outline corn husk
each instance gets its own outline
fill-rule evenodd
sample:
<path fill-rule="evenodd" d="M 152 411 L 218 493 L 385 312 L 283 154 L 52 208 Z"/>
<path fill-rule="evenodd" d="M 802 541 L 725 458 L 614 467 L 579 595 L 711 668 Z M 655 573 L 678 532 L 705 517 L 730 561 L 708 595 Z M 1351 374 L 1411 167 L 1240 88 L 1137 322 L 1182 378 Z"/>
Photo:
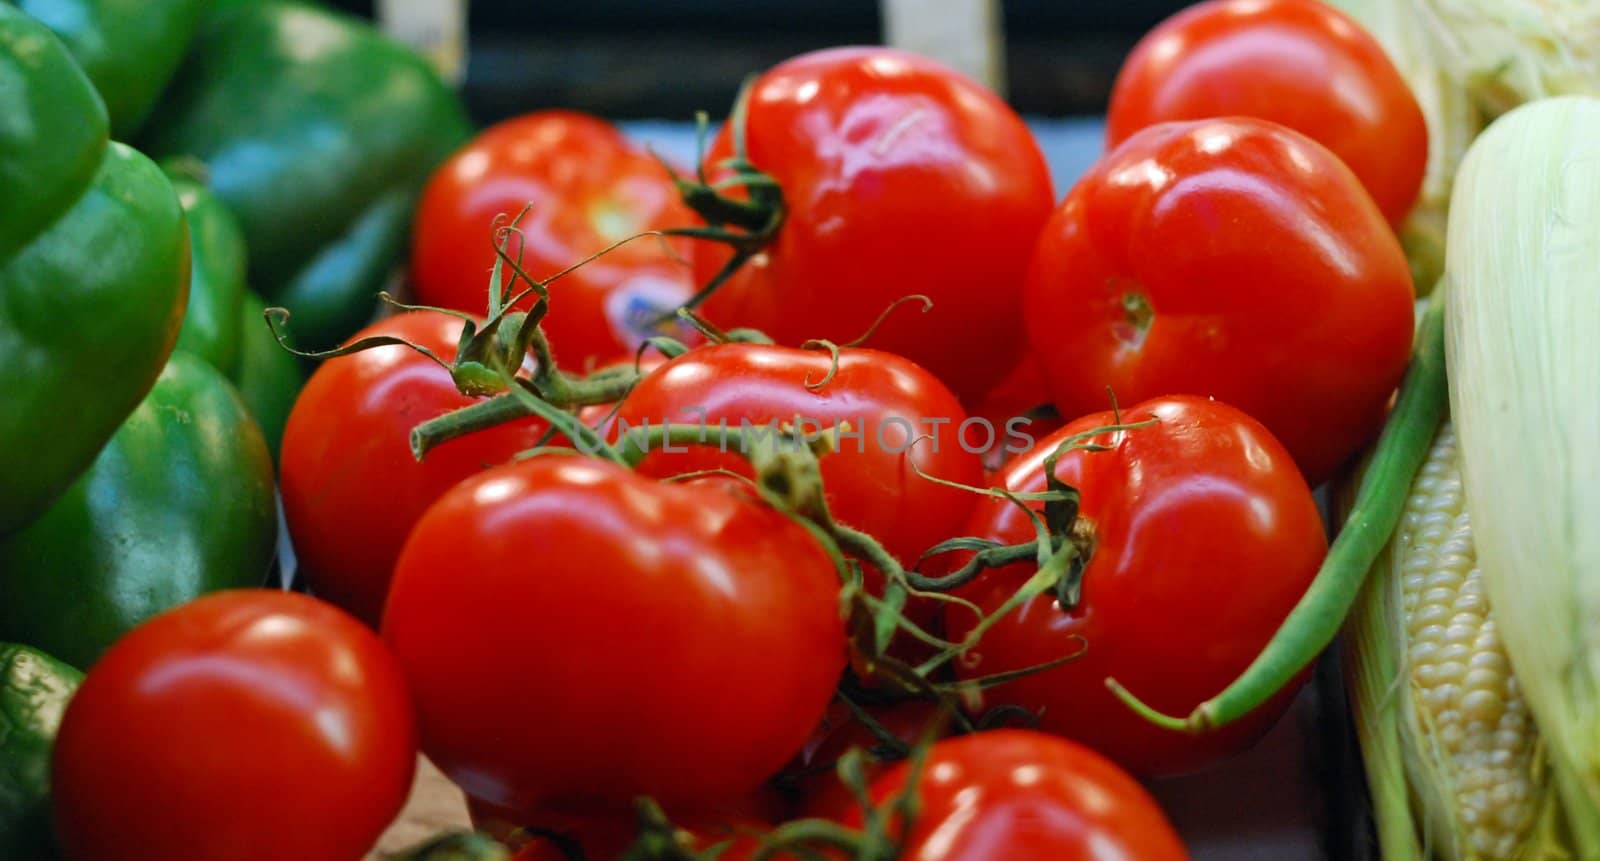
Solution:
<path fill-rule="evenodd" d="M 1600 396 L 1600 98 L 1564 97 L 1531 102 L 1497 119 L 1472 145 L 1457 177 L 1447 235 L 1446 339 L 1451 409 L 1459 437 L 1467 509 L 1475 513 L 1475 538 L 1484 587 L 1526 699 L 1545 740 L 1580 857 L 1600 856 Z"/>
<path fill-rule="evenodd" d="M 1484 125 L 1484 118 L 1467 89 L 1459 84 L 1442 60 L 1443 46 L 1420 0 L 1333 0 L 1333 4 L 1350 15 L 1375 37 L 1410 88 L 1423 113 L 1428 131 L 1428 156 L 1423 184 L 1414 208 L 1398 232 L 1412 269 L 1413 280 L 1419 295 L 1425 295 L 1437 281 L 1444 267 L 1444 242 L 1449 200 L 1457 167 L 1471 141 Z"/>
<path fill-rule="evenodd" d="M 1484 602 L 1472 539 L 1472 521 L 1462 499 L 1458 452 L 1448 420 L 1436 433 L 1427 461 L 1410 487 L 1404 517 L 1373 567 L 1342 633 L 1346 682 L 1366 772 L 1381 855 L 1387 861 L 1494 861 L 1571 858 L 1560 824 L 1558 802 L 1545 751 L 1498 636 L 1494 610 Z M 1353 484 L 1341 494 L 1340 505 L 1347 510 L 1353 501 Z"/>
<path fill-rule="evenodd" d="M 1600 4 L 1590 0 L 1419 0 L 1441 48 L 1440 59 L 1455 80 L 1464 86 L 1491 118 L 1531 100 L 1563 95 L 1600 95 Z"/>

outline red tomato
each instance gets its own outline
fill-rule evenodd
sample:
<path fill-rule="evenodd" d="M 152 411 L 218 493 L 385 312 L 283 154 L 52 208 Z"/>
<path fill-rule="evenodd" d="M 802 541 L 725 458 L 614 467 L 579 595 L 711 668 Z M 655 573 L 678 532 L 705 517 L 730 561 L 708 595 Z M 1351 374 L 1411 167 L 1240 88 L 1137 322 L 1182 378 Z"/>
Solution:
<path fill-rule="evenodd" d="M 614 427 L 672 424 L 716 428 L 724 420 L 730 429 L 761 428 L 771 422 L 801 425 L 810 432 L 845 428 L 855 435 L 841 438 L 838 450 L 821 458 L 821 470 L 829 506 L 836 519 L 871 534 L 905 565 L 914 562 L 925 549 L 957 533 L 978 498 L 976 494 L 942 486 L 918 476 L 911 464 L 929 475 L 970 485 L 983 481 L 978 456 L 965 448 L 957 433 L 968 417 L 955 397 L 933 376 L 907 359 L 870 349 L 841 349 L 836 375 L 823 386 L 807 389 L 828 375 L 832 359 L 827 351 L 731 342 L 691 350 L 641 380 L 619 407 Z M 637 467 L 645 474 L 662 477 L 715 468 L 751 475 L 748 463 L 731 448 L 726 453 L 713 444 L 654 449 Z M 920 435 L 934 435 L 933 439 L 911 444 Z"/>
<path fill-rule="evenodd" d="M 424 751 L 469 794 L 499 807 L 533 813 L 549 803 L 621 805 L 644 793 L 669 806 L 692 807 L 750 792 L 796 752 L 825 709 L 845 662 L 845 634 L 838 608 L 839 579 L 830 559 L 809 532 L 731 479 L 663 484 L 597 458 L 551 455 L 500 467 L 466 480 L 444 496 L 418 522 L 397 565 L 383 628 L 407 673 L 419 713 Z"/>
<path fill-rule="evenodd" d="M 316 370 L 297 399 L 286 426 L 281 449 L 281 490 L 285 514 L 300 567 L 314 592 L 377 627 L 396 558 L 412 526 L 430 504 L 460 480 L 536 444 L 547 426 L 540 420 L 528 419 L 446 442 L 417 463 L 409 448 L 409 434 L 415 425 L 476 402 L 458 392 L 446 369 L 403 346 L 385 346 L 326 361 Z M 383 334 L 401 337 L 432 350 L 447 362 L 453 360 L 463 321 L 440 312 L 404 313 L 373 324 L 353 338 Z"/>
<path fill-rule="evenodd" d="M 1142 861 L 1184 861 L 1188 853 L 1158 805 L 1135 780 L 1095 752 L 1068 741 L 1027 730 L 995 730 L 940 741 L 929 751 L 918 787 L 920 807 L 907 845 L 897 857 L 903 861 L 990 861 L 994 859 L 1049 859 L 1053 861 L 1099 861 L 1103 859 L 1138 859 Z M 881 806 L 902 790 L 908 778 L 908 764 L 902 762 L 871 784 L 870 796 Z M 863 817 L 858 809 L 845 822 L 858 828 Z"/>
<path fill-rule="evenodd" d="M 375 634 L 341 611 L 307 596 L 261 589 L 214 593 L 164 613 L 126 635 L 98 662 L 66 709 L 54 753 L 52 778 L 56 827 L 68 859 L 235 861 L 294 859 L 344 861 L 363 856 L 402 807 L 410 788 L 417 748 L 411 708 L 398 665 Z"/>
<path fill-rule="evenodd" d="M 1114 147 L 1141 129 L 1160 122 L 1247 115 L 1281 123 L 1318 141 L 1347 163 L 1390 222 L 1399 223 L 1410 210 L 1422 183 L 1428 154 L 1428 136 L 1424 116 L 1406 81 L 1394 67 L 1380 44 L 1347 15 L 1320 0 L 1211 0 L 1180 11 L 1147 34 L 1127 59 L 1115 83 L 1108 114 L 1108 145 Z"/>
<path fill-rule="evenodd" d="M 532 205 L 520 223 L 524 269 L 535 278 L 548 277 L 619 240 L 642 231 L 682 226 L 693 223 L 664 167 L 604 120 L 571 111 L 543 111 L 512 118 L 484 130 L 435 172 L 420 199 L 412 250 L 412 272 L 420 302 L 480 314 L 487 312 L 489 273 L 494 261 L 492 224 L 497 215 L 515 216 L 525 205 Z M 650 321 L 680 305 L 694 293 L 689 269 L 670 255 L 659 239 L 641 238 L 624 245 L 552 283 L 552 307 L 543 325 L 559 360 L 571 370 L 582 370 L 591 363 L 630 357 L 643 338 L 655 333 Z"/>
<path fill-rule="evenodd" d="M 965 400 L 980 395 L 1016 363 L 1022 344 L 1020 317 L 1023 276 L 1029 252 L 1055 201 L 1045 161 L 1022 120 L 997 96 L 949 69 L 910 53 L 874 47 L 834 49 L 805 54 L 773 68 L 758 78 L 750 95 L 746 127 L 748 158 L 781 183 L 787 215 L 774 243 L 708 300 L 705 311 L 722 326 L 754 326 L 786 345 L 818 337 L 844 342 L 859 336 L 891 303 L 909 294 L 923 293 L 935 303 L 927 314 L 901 308 L 876 332 L 871 345 L 909 358 L 936 374 Z M 705 284 L 731 255 L 724 245 L 697 242 L 694 252 L 697 283 Z M 706 158 L 709 167 L 731 154 L 730 132 L 725 125 Z"/>
<path fill-rule="evenodd" d="M 957 675 L 970 678 L 1034 666 L 1084 649 L 1079 660 L 990 689 L 991 704 L 1012 703 L 1040 714 L 1040 728 L 1083 742 L 1139 774 L 1173 774 L 1201 768 L 1249 744 L 1281 715 L 1297 686 L 1289 686 L 1271 704 L 1220 730 L 1199 736 L 1161 729 L 1137 717 L 1104 687 L 1106 678 L 1115 678 L 1147 703 L 1169 714 L 1185 714 L 1228 684 L 1253 660 L 1312 582 L 1327 548 L 1320 517 L 1311 493 L 1281 445 L 1259 424 L 1232 407 L 1192 396 L 1150 400 L 1122 413 L 1127 423 L 1157 418 L 1154 425 L 1094 437 L 1111 451 L 1073 451 L 1059 458 L 1056 475 L 1081 492 L 1081 516 L 1092 529 L 1092 549 L 1083 577 L 1080 604 L 1064 613 L 1050 592 L 1026 602 L 987 631 L 975 649 L 956 662 Z M 1044 460 L 1065 438 L 1114 422 L 1110 412 L 1077 419 L 1001 470 L 995 484 L 1020 493 L 1045 490 Z M 1035 528 L 1013 503 L 984 499 L 965 532 L 1011 544 L 1032 540 Z M 1036 569 L 1029 563 L 986 571 L 960 592 L 989 614 L 1002 605 Z M 973 628 L 973 615 L 952 607 L 945 612 L 951 636 L 959 640 Z"/>
<path fill-rule="evenodd" d="M 1030 269 L 1027 320 L 1032 349 L 1050 379 L 1056 407 L 1066 417 L 1106 408 L 1108 385 L 1124 403 L 1175 393 L 1214 396 L 1253 415 L 1284 443 L 1313 486 L 1325 479 L 1380 429 L 1390 397 L 1405 370 L 1412 340 L 1414 299 L 1407 262 L 1398 241 L 1353 176 L 1329 151 L 1294 131 L 1262 120 L 1236 118 L 1157 125 L 1138 133 L 1099 162 L 1073 189 L 1041 237 Z"/>

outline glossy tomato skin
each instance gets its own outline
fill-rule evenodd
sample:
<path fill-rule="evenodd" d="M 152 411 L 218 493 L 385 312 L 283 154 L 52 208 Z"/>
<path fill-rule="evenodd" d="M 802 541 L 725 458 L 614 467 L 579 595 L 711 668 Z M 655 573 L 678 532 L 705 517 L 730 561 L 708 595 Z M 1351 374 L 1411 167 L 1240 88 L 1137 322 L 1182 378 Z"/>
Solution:
<path fill-rule="evenodd" d="M 67 707 L 52 760 L 56 829 L 69 859 L 192 859 L 196 861 L 275 861 L 286 858 L 339 861 L 362 857 L 401 808 L 409 790 L 416 757 L 415 728 L 401 670 L 376 634 L 332 606 L 304 595 L 264 590 L 236 590 L 203 597 L 156 617 L 122 639 L 97 663 Z"/>
<path fill-rule="evenodd" d="M 728 479 L 664 484 L 595 458 L 553 455 L 499 467 L 460 483 L 429 509 L 415 528 L 397 565 L 383 630 L 405 669 L 420 717 L 424 752 L 469 794 L 495 806 L 532 813 L 551 803 L 627 805 L 639 794 L 689 808 L 750 792 L 797 751 L 825 709 L 845 661 L 845 638 L 838 608 L 839 577 L 825 551 L 803 527 L 757 500 L 743 484 Z"/>
<path fill-rule="evenodd" d="M 553 110 L 524 114 L 489 127 L 456 153 L 432 176 L 419 203 L 411 257 L 413 277 L 420 302 L 481 315 L 486 313 L 490 270 L 494 262 L 493 223 L 502 214 L 509 219 L 531 204 L 520 224 L 524 269 L 535 278 L 548 278 L 619 240 L 642 231 L 684 226 L 693 222 L 664 167 L 605 120 L 578 112 Z M 667 252 L 660 239 L 642 238 L 626 244 L 552 283 L 553 302 L 544 326 L 558 359 L 571 370 L 627 357 L 652 330 L 645 321 L 671 311 L 692 295 L 691 271 Z M 689 252 L 682 240 L 676 240 L 681 256 Z"/>
<path fill-rule="evenodd" d="M 1070 741 L 1027 730 L 995 730 L 938 741 L 928 753 L 918 788 L 921 809 L 900 859 L 904 861 L 989 861 L 993 859 L 1050 859 L 1054 861 L 1099 861 L 1103 859 L 1138 859 L 1142 861 L 1186 861 L 1185 848 L 1156 802 L 1134 779 L 1097 753 Z M 869 796 L 881 806 L 904 788 L 909 776 L 909 764 L 901 763 L 872 783 Z M 844 820 L 859 828 L 862 817 L 858 810 Z"/>
<path fill-rule="evenodd" d="M 746 133 L 749 160 L 781 183 L 787 215 L 775 241 L 705 303 L 706 314 L 722 326 L 754 326 L 786 345 L 822 337 L 844 343 L 859 336 L 892 303 L 910 294 L 926 294 L 935 304 L 926 314 L 901 308 L 875 333 L 871 346 L 908 357 L 937 375 L 965 400 L 977 396 L 1009 369 L 1019 356 L 1021 291 L 1026 258 L 1055 200 L 1045 161 L 1025 124 L 1001 99 L 972 81 L 917 55 L 889 49 L 857 47 L 825 50 L 798 56 L 762 74 L 750 93 Z M 726 246 L 697 242 L 694 253 L 697 284 L 705 284 L 730 256 Z M 731 153 L 731 134 L 725 126 L 706 157 L 708 167 Z"/>
<path fill-rule="evenodd" d="M 1424 175 L 1429 144 L 1424 115 L 1405 80 L 1391 63 L 1381 45 L 1353 19 L 1320 0 L 1212 0 L 1183 9 L 1146 35 L 1125 62 L 1114 87 L 1107 118 L 1107 147 L 1114 147 L 1139 130 L 1161 122 L 1231 116 L 1252 116 L 1281 123 L 1314 139 L 1336 154 L 1358 177 L 1390 223 L 1400 223 L 1414 203 Z"/>
<path fill-rule="evenodd" d="M 462 479 L 536 444 L 547 426 L 531 418 L 446 442 L 417 463 L 409 448 L 409 434 L 417 424 L 476 402 L 458 392 L 446 369 L 404 346 L 385 346 L 325 361 L 310 378 L 294 405 L 282 438 L 280 487 L 286 518 L 300 567 L 314 592 L 377 627 L 396 558 L 411 528 L 427 506 Z M 375 323 L 353 337 L 392 335 L 429 348 L 447 362 L 453 360 L 463 321 L 439 312 L 420 311 L 401 314 Z"/>
<path fill-rule="evenodd" d="M 1231 407 L 1198 397 L 1155 398 L 1123 412 L 1125 422 L 1158 419 L 1154 425 L 1095 437 L 1090 441 L 1114 446 L 1107 452 L 1068 452 L 1057 461 L 1057 475 L 1081 492 L 1081 516 L 1091 524 L 1093 543 L 1077 608 L 1063 613 L 1050 593 L 1026 602 L 988 630 L 974 650 L 956 662 L 957 673 L 968 679 L 1035 665 L 1083 650 L 1077 661 L 990 689 L 987 706 L 1010 703 L 1041 712 L 1039 728 L 1082 742 L 1140 775 L 1176 774 L 1202 768 L 1250 744 L 1283 713 L 1298 683 L 1244 719 L 1215 732 L 1192 735 L 1161 729 L 1138 718 L 1105 688 L 1105 679 L 1114 678 L 1150 705 L 1168 714 L 1183 715 L 1224 688 L 1254 659 L 1313 580 L 1327 545 L 1315 500 L 1284 450 L 1258 423 Z M 1045 490 L 1043 459 L 1058 445 L 1074 434 L 1114 424 L 1108 411 L 1074 421 L 1001 470 L 994 483 L 1019 493 Z M 969 522 L 968 534 L 1013 544 L 1033 537 L 1033 527 L 1017 506 L 984 499 Z M 988 571 L 960 592 L 989 614 L 1001 606 L 1036 569 L 1019 564 Z M 973 627 L 972 613 L 951 608 L 945 616 L 952 637 L 960 639 Z"/>
<path fill-rule="evenodd" d="M 1051 384 L 1055 405 L 1064 417 L 1107 408 L 1109 386 L 1123 404 L 1174 393 L 1214 396 L 1260 420 L 1286 446 L 1313 486 L 1324 480 L 1380 430 L 1388 402 L 1407 365 L 1413 330 L 1414 296 L 1406 260 L 1397 239 L 1348 170 L 1329 151 L 1294 131 L 1262 120 L 1236 118 L 1159 125 L 1142 130 L 1100 161 L 1072 190 L 1040 238 L 1029 272 L 1027 315 L 1030 343 Z"/>
<path fill-rule="evenodd" d="M 970 485 L 982 483 L 981 462 L 956 436 L 967 415 L 956 398 L 939 380 L 907 359 L 872 349 L 842 349 L 835 375 L 823 386 L 807 388 L 827 378 L 832 360 L 828 351 L 732 342 L 701 347 L 672 360 L 642 380 L 623 401 L 612 424 L 614 434 L 623 427 L 661 426 L 664 422 L 716 430 L 723 421 L 731 430 L 802 421 L 807 432 L 845 429 L 857 435 L 840 439 L 838 450 L 823 457 L 820 464 L 830 510 L 839 521 L 870 533 L 904 564 L 913 564 L 925 549 L 955 534 L 978 498 L 974 493 L 941 486 L 916 474 L 916 469 L 938 478 Z M 641 473 L 662 477 L 720 467 L 751 476 L 749 463 L 738 455 L 735 442 L 726 452 L 715 446 L 657 447 L 638 464 Z M 936 434 L 938 438 L 912 444 L 918 436 Z"/>

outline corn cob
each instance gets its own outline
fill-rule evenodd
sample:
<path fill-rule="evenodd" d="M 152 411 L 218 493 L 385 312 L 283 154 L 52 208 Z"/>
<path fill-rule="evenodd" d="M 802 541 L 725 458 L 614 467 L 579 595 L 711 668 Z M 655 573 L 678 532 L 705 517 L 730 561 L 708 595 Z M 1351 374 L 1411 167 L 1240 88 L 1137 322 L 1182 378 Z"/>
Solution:
<path fill-rule="evenodd" d="M 1455 435 L 1447 420 L 1437 433 L 1424 466 L 1413 483 L 1399 527 L 1372 570 L 1346 627 L 1347 681 L 1366 764 L 1383 857 L 1392 861 L 1438 857 L 1452 861 L 1566 857 L 1555 825 L 1556 803 L 1538 736 L 1483 591 L 1469 515 L 1465 509 Z"/>

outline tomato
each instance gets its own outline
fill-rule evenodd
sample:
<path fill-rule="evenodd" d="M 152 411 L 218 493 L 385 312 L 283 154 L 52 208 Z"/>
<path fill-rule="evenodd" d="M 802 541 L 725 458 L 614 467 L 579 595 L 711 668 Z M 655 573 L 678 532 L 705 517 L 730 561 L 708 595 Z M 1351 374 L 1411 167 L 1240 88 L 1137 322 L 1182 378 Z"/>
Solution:
<path fill-rule="evenodd" d="M 56 826 L 66 857 L 74 859 L 188 859 L 346 861 L 363 856 L 400 810 L 411 787 L 417 747 L 411 708 L 399 667 L 378 636 L 338 609 L 305 595 L 264 590 L 235 590 L 205 596 L 157 616 L 123 638 L 96 664 L 66 709 L 54 751 L 52 780 Z"/>
<path fill-rule="evenodd" d="M 966 401 L 982 393 L 1016 362 L 1022 346 L 1019 315 L 1026 258 L 1055 201 L 1045 160 L 1025 124 L 1001 99 L 974 82 L 923 57 L 886 48 L 851 47 L 812 52 L 790 60 L 759 76 L 750 92 L 746 128 L 748 158 L 781 184 L 786 215 L 775 240 L 706 302 L 706 314 L 721 325 L 756 327 L 786 345 L 822 337 L 842 343 L 859 336 L 891 303 L 910 294 L 924 294 L 934 302 L 927 314 L 901 308 L 875 333 L 872 346 L 908 357 L 937 375 Z M 725 246 L 703 242 L 693 248 L 697 283 L 705 285 L 731 254 Z M 707 155 L 708 170 L 731 153 L 731 132 L 725 125 Z"/>
<path fill-rule="evenodd" d="M 1107 118 L 1107 145 L 1113 147 L 1143 128 L 1160 122 L 1247 115 L 1281 123 L 1323 144 L 1349 166 L 1391 223 L 1400 223 L 1413 205 L 1423 180 L 1429 145 L 1424 116 L 1406 81 L 1390 61 L 1381 45 L 1353 19 L 1320 0 L 1211 0 L 1180 11 L 1146 35 L 1127 58 L 1114 86 Z"/>
<path fill-rule="evenodd" d="M 1294 131 L 1262 120 L 1237 118 L 1156 125 L 1138 133 L 1100 161 L 1074 188 L 1042 234 L 1030 268 L 1027 319 L 1031 346 L 1051 383 L 1055 406 L 1069 418 L 1108 407 L 1108 386 L 1124 404 L 1175 393 L 1213 396 L 1254 416 L 1282 441 L 1313 485 L 1325 479 L 1380 430 L 1387 404 L 1407 365 L 1412 338 L 1414 301 L 1408 266 L 1398 241 L 1353 176 L 1329 151 Z"/>
<path fill-rule="evenodd" d="M 1110 451 L 1073 451 L 1059 458 L 1056 475 L 1081 492 L 1081 515 L 1093 536 L 1078 606 L 1063 613 L 1051 592 L 1029 600 L 985 632 L 977 647 L 955 663 L 958 676 L 972 678 L 1033 666 L 1082 650 L 1079 660 L 990 689 L 991 704 L 1011 703 L 1040 714 L 1040 728 L 1083 742 L 1139 774 L 1179 773 L 1203 767 L 1248 745 L 1282 713 L 1297 686 L 1289 686 L 1268 706 L 1221 730 L 1197 736 L 1161 729 L 1137 717 L 1105 688 L 1105 679 L 1114 678 L 1147 703 L 1170 714 L 1184 714 L 1228 684 L 1255 658 L 1314 579 L 1327 545 L 1315 501 L 1281 445 L 1258 423 L 1228 405 L 1194 397 L 1156 398 L 1122 413 L 1128 423 L 1155 418 L 1156 424 L 1094 437 Z M 1001 470 L 994 482 L 1015 492 L 1043 491 L 1045 457 L 1068 437 L 1115 422 L 1109 411 L 1074 421 Z M 983 500 L 968 525 L 968 534 L 1012 544 L 1033 539 L 1034 527 L 1018 506 L 1002 500 Z M 1001 606 L 1036 569 L 1031 563 L 988 570 L 960 592 L 989 614 Z M 960 639 L 973 628 L 973 615 L 952 605 L 945 614 L 952 638 Z"/>
<path fill-rule="evenodd" d="M 410 529 L 429 504 L 462 479 L 534 445 L 547 429 L 542 420 L 528 419 L 482 431 L 442 444 L 417 463 L 409 448 L 409 433 L 419 423 L 476 402 L 458 392 L 446 368 L 403 346 L 384 346 L 325 361 L 314 373 L 296 401 L 284 433 L 281 451 L 281 491 L 285 514 L 300 567 L 314 592 L 377 627 L 395 561 Z M 421 311 L 397 315 L 378 322 L 354 336 L 395 335 L 432 350 L 446 362 L 453 360 L 464 321 L 439 312 Z"/>
<path fill-rule="evenodd" d="M 465 480 L 446 494 L 419 520 L 398 562 L 384 620 L 384 632 L 404 666 L 419 713 L 424 752 L 469 794 L 495 806 L 532 813 L 549 803 L 621 805 L 644 793 L 669 806 L 694 806 L 750 792 L 798 750 L 823 712 L 846 662 L 845 633 L 838 607 L 839 578 L 828 555 L 804 527 L 758 500 L 745 484 L 726 478 L 679 483 L 657 482 L 604 460 L 553 454 L 503 466 Z"/>
<path fill-rule="evenodd" d="M 992 859 L 1050 859 L 1054 861 L 1095 861 L 1099 859 L 1138 859 L 1142 861 L 1184 861 L 1188 853 L 1158 805 L 1134 779 L 1091 750 L 1065 740 L 1026 730 L 997 730 L 938 741 L 928 753 L 917 787 L 921 804 L 908 841 L 898 857 L 902 861 L 988 861 Z M 870 795 L 881 806 L 904 789 L 910 766 L 902 762 L 872 784 Z M 859 828 L 863 816 L 857 810 L 845 822 Z"/>
<path fill-rule="evenodd" d="M 486 313 L 490 270 L 495 260 L 492 223 L 499 214 L 510 218 L 531 205 L 520 223 L 524 269 L 534 278 L 548 278 L 613 243 L 642 231 L 682 226 L 693 222 L 664 166 L 600 118 L 569 111 L 542 111 L 511 118 L 486 129 L 456 153 L 432 176 L 419 202 L 411 257 L 413 278 L 420 303 L 480 314 Z M 651 321 L 683 304 L 693 293 L 690 270 L 668 252 L 660 239 L 640 238 L 622 246 L 552 283 L 552 305 L 543 325 L 558 359 L 570 370 L 582 370 L 592 363 L 631 357 L 641 340 L 656 333 Z"/>
<path fill-rule="evenodd" d="M 839 429 L 852 435 L 840 438 L 838 450 L 820 459 L 828 506 L 837 520 L 871 534 L 904 564 L 914 563 L 924 550 L 956 533 L 978 498 L 972 493 L 942 486 L 917 475 L 912 465 L 929 475 L 970 485 L 982 482 L 981 462 L 958 435 L 968 417 L 955 397 L 935 377 L 905 358 L 871 349 L 841 349 L 836 374 L 822 386 L 833 364 L 828 351 L 741 343 L 701 346 L 671 361 L 639 382 L 623 401 L 615 416 L 615 428 L 670 424 L 715 429 L 723 422 L 732 430 L 790 424 L 810 432 Z M 714 444 L 654 449 L 638 464 L 642 473 L 664 477 L 718 467 L 750 476 L 752 472 L 732 442 L 726 452 Z M 967 433 L 981 436 L 981 430 L 972 424 Z M 921 434 L 933 437 L 912 445 Z"/>

